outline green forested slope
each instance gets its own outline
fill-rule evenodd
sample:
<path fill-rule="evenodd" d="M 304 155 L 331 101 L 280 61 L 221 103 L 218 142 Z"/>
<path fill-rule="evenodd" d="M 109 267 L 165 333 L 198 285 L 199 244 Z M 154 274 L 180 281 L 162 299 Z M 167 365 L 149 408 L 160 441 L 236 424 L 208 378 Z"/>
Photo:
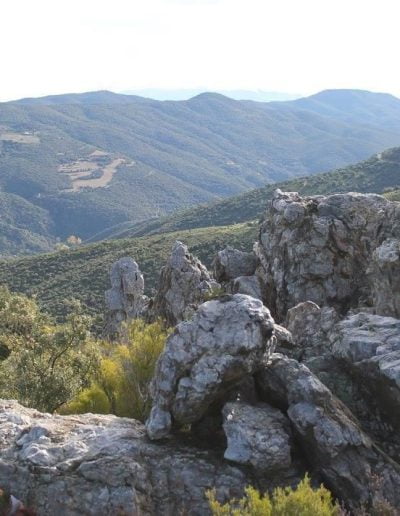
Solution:
<path fill-rule="evenodd" d="M 400 184 L 400 146 L 378 154 L 365 161 L 332 172 L 294 179 L 252 190 L 243 194 L 207 205 L 200 206 L 159 219 L 132 225 L 126 223 L 120 227 L 111 228 L 99 236 L 99 238 L 119 238 L 159 233 L 191 228 L 232 224 L 260 218 L 265 208 L 267 200 L 271 198 L 273 191 L 277 188 L 288 191 L 297 191 L 304 195 L 309 195 L 335 193 L 351 191 L 377 193 L 382 193 L 389 189 L 396 189 Z"/>
<path fill-rule="evenodd" d="M 187 101 L 163 102 L 106 92 L 65 95 L 0 104 L 0 192 L 18 196 L 42 211 L 43 225 L 38 233 L 31 226 L 28 216 L 16 226 L 10 221 L 8 232 L 14 227 L 31 233 L 26 244 L 4 240 L 0 249 L 1 254 L 18 252 L 18 246 L 29 252 L 37 250 L 33 244 L 38 234 L 50 245 L 56 236 L 63 239 L 72 234 L 88 238 L 107 229 L 130 221 L 135 223 L 168 214 L 183 208 L 229 196 L 272 182 L 319 172 L 354 162 L 400 141 L 400 100 L 389 95 L 362 92 L 333 90 L 298 101 L 266 103 L 233 100 L 217 94 L 203 94 Z M 124 162 L 105 186 L 71 191 L 71 175 L 60 172 L 60 167 L 82 162 L 96 151 L 107 152 L 111 159 L 124 158 Z M 9 205 L 0 212 L 15 218 L 16 207 Z"/>
<path fill-rule="evenodd" d="M 136 233 L 145 232 L 155 234 L 100 242 L 68 251 L 17 259 L 0 261 L 0 283 L 6 284 L 13 290 L 36 295 L 42 304 L 54 314 L 61 316 L 63 312 L 63 299 L 75 296 L 84 302 L 92 313 L 101 313 L 103 294 L 108 285 L 108 270 L 112 262 L 124 255 L 134 256 L 146 276 L 146 286 L 148 294 L 156 284 L 160 269 L 169 253 L 172 243 L 177 239 L 183 240 L 208 266 L 217 250 L 229 245 L 249 249 L 256 238 L 257 230 L 257 219 L 262 213 L 276 186 L 286 190 L 296 190 L 303 194 L 321 194 L 346 191 L 379 192 L 390 190 L 386 195 L 394 200 L 398 194 L 396 187 L 400 186 L 400 147 L 384 152 L 356 165 L 330 173 L 302 178 L 252 191 L 210 206 L 199 207 L 163 220 L 156 220 L 135 229 Z M 132 229 L 123 228 L 122 232 L 133 233 Z M 115 235 L 118 230 L 114 228 Z"/>
<path fill-rule="evenodd" d="M 229 244 L 241 249 L 251 249 L 257 233 L 257 223 L 247 223 L 226 227 L 197 229 L 147 237 L 117 240 L 99 243 L 67 251 L 16 259 L 0 261 L 0 285 L 7 285 L 11 290 L 37 296 L 40 303 L 51 313 L 61 318 L 64 314 L 64 300 L 74 297 L 81 300 L 92 314 L 102 314 L 104 292 L 109 286 L 108 272 L 112 263 L 123 256 L 132 256 L 139 264 L 145 276 L 146 291 L 149 295 L 157 282 L 160 270 L 167 258 L 174 242 L 178 239 L 183 241 L 191 248 L 189 249 L 209 266 L 216 252 Z"/>

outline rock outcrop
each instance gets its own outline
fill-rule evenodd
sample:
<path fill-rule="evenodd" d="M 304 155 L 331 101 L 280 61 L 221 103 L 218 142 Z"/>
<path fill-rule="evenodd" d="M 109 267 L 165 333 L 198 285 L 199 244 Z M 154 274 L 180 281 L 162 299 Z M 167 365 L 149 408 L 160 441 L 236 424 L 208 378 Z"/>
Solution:
<path fill-rule="evenodd" d="M 146 308 L 147 299 L 144 295 L 144 279 L 137 263 L 131 257 L 124 257 L 115 262 L 112 266 L 110 271 L 111 289 L 107 290 L 105 294 L 105 335 L 111 338 L 117 337 L 120 333 L 122 324 L 133 319 L 143 316 Z"/>
<path fill-rule="evenodd" d="M 362 430 L 351 412 L 303 365 L 282 355 L 274 354 L 267 368 L 257 374 L 257 382 L 262 398 L 265 402 L 274 404 L 286 412 L 292 424 L 295 434 L 314 470 L 320 474 L 324 481 L 338 497 L 354 508 L 361 504 L 385 498 L 393 507 L 400 507 L 400 466 L 379 450 L 373 442 Z"/>
<path fill-rule="evenodd" d="M 224 500 L 242 495 L 244 487 L 255 481 L 247 472 L 220 459 L 217 453 L 196 448 L 177 441 L 162 444 L 148 442 L 143 425 L 133 420 L 106 415 L 53 416 L 25 408 L 12 401 L 0 401 L 0 485 L 37 512 L 39 516 L 59 515 L 66 516 L 79 516 L 142 515 L 173 516 L 177 514 L 187 514 L 202 516 L 210 514 L 204 491 L 215 488 L 219 499 Z"/>
<path fill-rule="evenodd" d="M 151 311 L 153 318 L 159 317 L 165 320 L 169 326 L 173 326 L 191 316 L 200 304 L 204 301 L 206 296 L 219 286 L 211 277 L 205 266 L 195 257 L 189 253 L 187 246 L 181 242 L 177 241 L 174 245 L 170 256 L 165 267 L 162 268 L 160 278 L 158 290 L 154 299 Z"/>
<path fill-rule="evenodd" d="M 259 472 L 271 474 L 287 469 L 291 466 L 291 434 L 289 421 L 281 411 L 266 404 L 251 405 L 239 402 L 230 402 L 223 407 L 223 415 L 224 421 L 223 426 L 227 439 L 227 446 L 224 457 L 229 460 L 241 464 L 247 464 L 252 466 Z"/>
<path fill-rule="evenodd" d="M 244 378 L 262 368 L 266 357 L 272 352 L 274 344 L 274 322 L 268 310 L 260 301 L 244 295 L 236 294 L 202 304 L 191 320 L 180 323 L 167 341 L 165 348 L 158 361 L 152 385 L 153 397 L 153 406 L 146 426 L 150 439 L 158 439 L 168 436 L 174 421 L 176 425 L 191 423 L 200 420 L 212 403 L 219 400 L 224 401 L 224 395 Z"/>
<path fill-rule="evenodd" d="M 372 291 L 373 303 L 376 313 L 396 317 L 400 317 L 400 240 L 396 239 L 387 239 L 373 252 L 372 261 L 368 270 L 369 278 L 372 285 Z"/>
<path fill-rule="evenodd" d="M 262 282 L 260 278 L 255 275 L 250 276 L 240 276 L 232 280 L 230 286 L 230 290 L 233 294 L 238 293 L 249 295 L 257 299 L 263 300 L 263 294 L 264 287 Z"/>
<path fill-rule="evenodd" d="M 331 349 L 330 339 L 330 335 L 335 324 L 339 321 L 339 317 L 334 308 L 330 307 L 325 307 L 321 308 L 316 304 L 310 301 L 300 303 L 287 311 L 285 326 L 291 334 L 294 342 L 293 352 L 290 353 L 292 358 L 296 358 L 304 361 L 330 353 Z"/>
<path fill-rule="evenodd" d="M 278 322 L 284 320 L 287 310 L 302 302 L 311 301 L 321 306 L 328 305 L 333 306 L 342 314 L 352 307 L 367 305 L 372 306 L 372 290 L 367 271 L 372 253 L 388 238 L 396 239 L 400 238 L 400 204 L 389 201 L 378 195 L 352 193 L 310 197 L 303 198 L 296 193 L 277 190 L 267 208 L 265 217 L 261 227 L 259 241 L 255 246 L 255 252 L 261 262 L 257 272 L 265 285 L 265 299 L 267 305 Z"/>
<path fill-rule="evenodd" d="M 400 320 L 366 313 L 359 313 L 346 318 L 337 325 L 332 336 L 332 350 L 335 357 L 342 362 L 352 373 L 356 381 L 361 384 L 368 393 L 368 397 L 384 412 L 396 430 L 400 430 Z"/>
<path fill-rule="evenodd" d="M 219 286 L 199 260 L 191 255 L 185 245 L 176 241 L 166 266 L 162 269 L 159 290 L 149 306 L 143 294 L 144 282 L 137 264 L 129 257 L 120 260 L 111 267 L 111 288 L 106 294 L 108 336 L 120 335 L 122 323 L 136 317 L 161 318 L 174 328 L 158 361 L 151 386 L 153 405 L 146 426 L 131 420 L 104 415 L 52 416 L 24 408 L 13 402 L 0 402 L 0 484 L 41 514 L 77 514 L 209 515 L 205 491 L 215 487 L 220 501 L 242 495 L 244 486 L 251 484 L 263 490 L 278 485 L 292 485 L 308 471 L 316 482 L 322 481 L 351 510 L 381 501 L 400 508 L 400 318 L 400 269 L 400 205 L 377 195 L 348 194 L 308 197 L 277 191 L 269 204 L 253 254 L 227 248 L 220 252 L 214 262 L 214 274 L 228 294 L 205 302 Z"/>
<path fill-rule="evenodd" d="M 223 283 L 229 282 L 234 279 L 240 276 L 250 276 L 254 275 L 258 261 L 254 253 L 244 252 L 229 246 L 223 250 L 218 252 L 214 260 L 213 265 L 214 276 L 218 282 Z"/>

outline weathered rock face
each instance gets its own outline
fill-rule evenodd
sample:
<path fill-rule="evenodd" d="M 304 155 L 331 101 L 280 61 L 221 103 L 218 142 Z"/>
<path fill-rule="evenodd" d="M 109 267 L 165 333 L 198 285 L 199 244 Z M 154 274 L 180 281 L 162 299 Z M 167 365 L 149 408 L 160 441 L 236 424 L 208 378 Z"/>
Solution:
<path fill-rule="evenodd" d="M 400 317 L 400 240 L 392 239 L 387 239 L 375 250 L 372 256 L 372 262 L 368 270 L 370 280 L 372 287 L 373 304 L 377 313 L 396 317 Z"/>
<path fill-rule="evenodd" d="M 112 266 L 110 271 L 111 289 L 107 290 L 105 294 L 106 319 L 105 334 L 112 338 L 118 336 L 120 332 L 122 323 L 143 316 L 147 302 L 147 298 L 143 295 L 144 291 L 144 278 L 140 271 L 138 264 L 130 257 L 124 257 L 115 262 Z"/>
<path fill-rule="evenodd" d="M 239 402 L 226 403 L 223 409 L 224 422 L 223 426 L 227 439 L 227 448 L 224 455 L 226 459 L 242 464 L 252 465 L 257 471 L 271 474 L 290 467 L 291 463 L 291 435 L 289 422 L 282 412 L 266 404 L 261 404 L 254 406 Z"/>
<path fill-rule="evenodd" d="M 301 302 L 312 301 L 321 306 L 328 305 L 336 307 L 340 313 L 345 313 L 349 307 L 372 303 L 371 288 L 366 272 L 371 255 L 387 238 L 400 238 L 400 204 L 391 202 L 378 195 L 349 193 L 327 196 L 301 197 L 296 193 L 285 193 L 277 190 L 267 209 L 264 221 L 261 227 L 259 242 L 255 245 L 255 252 L 261 262 L 257 272 L 265 284 L 265 302 L 279 322 L 283 320 L 288 309 Z"/>
<path fill-rule="evenodd" d="M 264 288 L 261 279 L 255 275 L 250 276 L 240 276 L 231 281 L 230 289 L 233 294 L 238 293 L 249 295 L 257 299 L 263 300 L 263 292 Z"/>
<path fill-rule="evenodd" d="M 299 303 L 299 304 L 288 310 L 285 325 L 288 331 L 292 334 L 295 347 L 293 349 L 294 352 L 293 357 L 305 361 L 310 358 L 323 355 L 331 351 L 330 338 L 330 332 L 340 318 L 333 307 L 325 307 L 321 308 L 316 304 L 310 301 Z"/>
<path fill-rule="evenodd" d="M 332 353 L 332 340 L 336 338 L 337 332 L 336 326 L 340 319 L 334 308 L 326 306 L 321 308 L 311 301 L 299 304 L 288 310 L 285 324 L 291 333 L 294 346 L 290 347 L 278 343 L 277 350 L 290 357 L 298 360 L 308 367 L 334 394 L 350 408 L 357 417 L 362 419 L 363 429 L 370 416 L 370 411 L 361 392 L 360 387 L 341 362 L 336 359 Z"/>
<path fill-rule="evenodd" d="M 213 269 L 216 280 L 221 283 L 226 283 L 240 276 L 250 276 L 254 275 L 258 261 L 254 253 L 244 252 L 228 246 L 228 247 L 218 253 L 213 263 Z"/>
<path fill-rule="evenodd" d="M 332 336 L 334 356 L 345 364 L 354 375 L 356 381 L 362 384 L 375 404 L 383 411 L 398 431 L 400 427 L 400 320 L 366 313 L 357 313 L 338 323 Z"/>
<path fill-rule="evenodd" d="M 153 406 L 146 426 L 150 439 L 162 438 L 169 434 L 173 421 L 178 424 L 186 424 L 200 420 L 212 403 L 219 399 L 244 378 L 262 368 L 266 356 L 272 351 L 274 344 L 274 323 L 267 308 L 260 301 L 244 295 L 238 294 L 217 300 L 208 301 L 201 306 L 190 321 L 180 323 L 167 341 L 165 349 L 158 362 L 153 381 Z"/>
<path fill-rule="evenodd" d="M 174 245 L 166 266 L 162 268 L 158 290 L 153 302 L 152 311 L 153 317 L 160 317 L 166 321 L 169 325 L 173 326 L 191 316 L 197 308 L 204 300 L 206 295 L 212 292 L 213 289 L 219 286 L 211 277 L 206 268 L 200 261 L 189 253 L 187 246 L 178 241 Z"/>
<path fill-rule="evenodd" d="M 205 496 L 205 490 L 215 488 L 220 499 L 242 496 L 243 488 L 254 481 L 248 474 L 222 460 L 214 452 L 201 450 L 172 441 L 167 444 L 150 443 L 146 437 L 143 425 L 135 421 L 106 415 L 97 416 L 93 415 L 53 416 L 22 407 L 15 402 L 0 400 L 0 485 L 37 511 L 39 516 L 57 515 L 68 516 L 148 515 L 173 516 L 177 514 L 206 515 L 210 513 Z"/>
<path fill-rule="evenodd" d="M 276 354 L 271 357 L 269 366 L 256 376 L 261 395 L 266 402 L 275 404 L 286 410 L 297 437 L 308 459 L 334 493 L 351 506 L 355 507 L 360 504 L 384 497 L 394 507 L 400 507 L 400 467 L 377 448 L 368 436 L 364 433 L 351 413 L 305 366 L 294 360 Z M 374 475 L 380 477 L 380 483 L 373 480 Z"/>

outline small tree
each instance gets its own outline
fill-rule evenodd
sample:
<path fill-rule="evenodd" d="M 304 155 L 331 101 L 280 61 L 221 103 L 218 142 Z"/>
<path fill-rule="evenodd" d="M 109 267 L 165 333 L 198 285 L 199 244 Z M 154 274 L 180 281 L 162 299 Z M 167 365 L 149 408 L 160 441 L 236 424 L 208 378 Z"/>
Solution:
<path fill-rule="evenodd" d="M 66 240 L 66 243 L 71 247 L 75 247 L 79 246 L 82 242 L 81 238 L 74 235 L 70 235 Z"/>
<path fill-rule="evenodd" d="M 73 302 L 70 307 L 70 313 L 65 324 L 55 325 L 51 318 L 41 312 L 34 301 L 22 296 L 10 294 L 6 289 L 0 289 L 0 341 L 3 348 L 7 350 L 7 357 L 0 364 L 0 396 L 15 398 L 23 404 L 40 410 L 52 412 L 76 396 L 78 392 L 89 385 L 98 363 L 98 353 L 95 343 L 91 341 L 89 334 L 90 318 L 83 314 L 81 306 L 78 302 Z"/>

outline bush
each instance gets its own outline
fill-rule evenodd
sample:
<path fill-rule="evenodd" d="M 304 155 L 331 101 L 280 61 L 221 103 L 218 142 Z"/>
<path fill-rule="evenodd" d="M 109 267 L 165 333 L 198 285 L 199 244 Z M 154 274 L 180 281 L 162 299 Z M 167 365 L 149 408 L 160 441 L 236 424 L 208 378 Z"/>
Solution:
<path fill-rule="evenodd" d="M 307 475 L 299 484 L 296 489 L 288 488 L 276 488 L 271 495 L 262 495 L 255 489 L 251 487 L 246 488 L 244 497 L 239 500 L 233 500 L 224 505 L 219 503 L 216 499 L 214 490 L 207 493 L 207 496 L 213 516 L 339 516 L 341 512 L 340 506 L 333 502 L 331 494 L 328 490 L 321 485 L 319 488 L 314 490 L 311 486 L 309 477 Z"/>
<path fill-rule="evenodd" d="M 91 341 L 88 329 L 92 320 L 83 314 L 80 304 L 76 302 L 70 303 L 70 312 L 65 323 L 61 325 L 55 325 L 52 319 L 40 311 L 34 300 L 30 300 L 24 296 L 11 294 L 7 289 L 1 288 L 0 293 L 0 354 L 3 359 L 0 363 L 0 397 L 15 398 L 24 405 L 44 411 L 52 412 L 76 396 L 78 392 L 89 385 L 91 377 L 97 367 L 98 355 L 95 343 Z"/>
<path fill-rule="evenodd" d="M 78 395 L 76 399 L 63 409 L 63 413 L 82 413 L 86 412 L 107 413 L 112 413 L 119 416 L 130 417 L 143 421 L 147 418 L 151 407 L 151 401 L 149 387 L 157 360 L 163 349 L 168 333 L 160 322 L 148 324 L 141 320 L 135 320 L 127 326 L 127 343 L 121 344 L 103 343 L 103 357 L 95 380 L 91 386 Z"/>

